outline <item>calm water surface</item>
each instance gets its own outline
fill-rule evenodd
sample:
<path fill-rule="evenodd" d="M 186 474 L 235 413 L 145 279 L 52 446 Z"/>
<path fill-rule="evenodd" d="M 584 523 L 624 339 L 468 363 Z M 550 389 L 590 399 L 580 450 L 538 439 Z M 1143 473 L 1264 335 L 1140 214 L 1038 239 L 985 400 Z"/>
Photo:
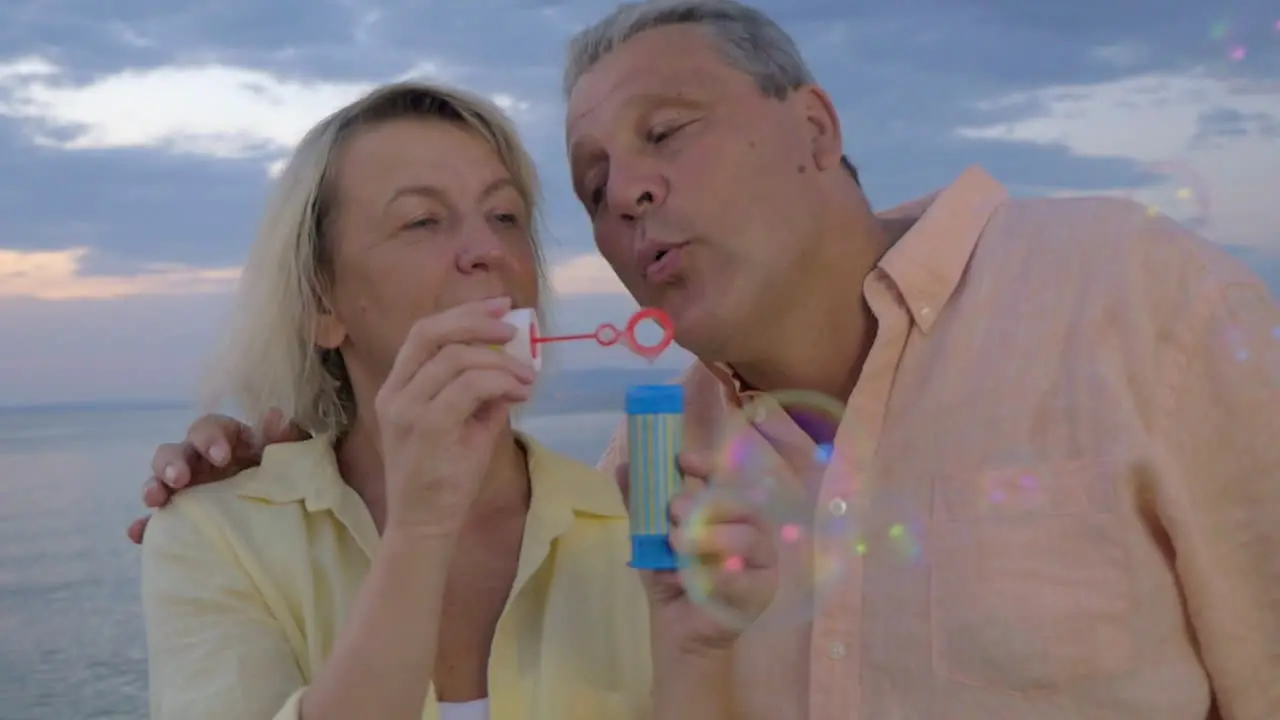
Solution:
<path fill-rule="evenodd" d="M 139 607 L 138 550 L 123 536 L 126 525 L 140 512 L 139 490 L 156 443 L 180 438 L 193 417 L 191 410 L 58 410 L 0 411 L 0 720 L 65 720 L 134 719 L 147 717 L 145 639 Z M 594 464 L 620 416 L 610 412 L 528 418 L 522 426 L 550 447 Z"/>

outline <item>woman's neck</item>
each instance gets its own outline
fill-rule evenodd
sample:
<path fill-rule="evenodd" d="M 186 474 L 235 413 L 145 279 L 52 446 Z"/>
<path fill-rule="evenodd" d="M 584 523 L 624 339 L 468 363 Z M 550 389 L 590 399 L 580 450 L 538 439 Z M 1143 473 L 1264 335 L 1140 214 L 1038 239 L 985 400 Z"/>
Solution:
<path fill-rule="evenodd" d="M 531 491 L 527 455 L 513 429 L 508 425 L 499 435 L 479 493 L 471 508 L 467 524 L 485 524 L 496 519 L 509 517 L 516 511 L 522 518 L 529 506 Z M 344 480 L 365 502 L 379 531 L 385 528 L 386 508 L 385 474 L 377 424 L 372 418 L 366 420 L 358 418 L 336 447 L 339 469 Z"/>

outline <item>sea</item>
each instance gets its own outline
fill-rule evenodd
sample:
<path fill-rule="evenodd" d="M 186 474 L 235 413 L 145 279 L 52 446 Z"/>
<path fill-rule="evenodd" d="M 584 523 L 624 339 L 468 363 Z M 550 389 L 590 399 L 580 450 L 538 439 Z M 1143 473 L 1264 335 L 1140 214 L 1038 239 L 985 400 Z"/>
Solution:
<path fill-rule="evenodd" d="M 105 407 L 0 409 L 0 720 L 135 720 L 148 717 L 145 638 L 139 600 L 139 549 L 124 536 L 127 525 L 142 512 L 140 492 L 156 444 L 181 439 L 196 413 L 188 407 Z M 518 425 L 552 448 L 594 465 L 621 416 L 615 412 L 580 412 L 529 416 Z"/>

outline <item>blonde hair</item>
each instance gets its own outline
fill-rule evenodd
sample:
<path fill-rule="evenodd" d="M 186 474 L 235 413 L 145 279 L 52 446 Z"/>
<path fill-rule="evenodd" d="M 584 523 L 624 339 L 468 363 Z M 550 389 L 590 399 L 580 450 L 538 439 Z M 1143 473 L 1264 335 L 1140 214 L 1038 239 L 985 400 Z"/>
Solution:
<path fill-rule="evenodd" d="M 541 297 L 546 297 L 545 265 L 535 219 L 541 190 L 534 165 L 509 118 L 493 102 L 463 91 L 429 83 L 405 82 L 382 86 L 320 121 L 300 142 L 274 188 L 256 240 L 243 271 L 227 337 L 208 372 L 201 398 L 209 410 L 233 401 L 248 422 L 259 423 L 273 407 L 314 434 L 341 434 L 348 426 L 355 407 L 341 354 L 315 345 L 315 320 L 326 305 L 326 294 L 332 270 L 332 238 L 325 238 L 325 217 L 333 213 L 331 189 L 334 160 L 344 141 L 359 129 L 405 118 L 432 119 L 458 123 L 491 143 L 535 217 L 531 232 Z"/>

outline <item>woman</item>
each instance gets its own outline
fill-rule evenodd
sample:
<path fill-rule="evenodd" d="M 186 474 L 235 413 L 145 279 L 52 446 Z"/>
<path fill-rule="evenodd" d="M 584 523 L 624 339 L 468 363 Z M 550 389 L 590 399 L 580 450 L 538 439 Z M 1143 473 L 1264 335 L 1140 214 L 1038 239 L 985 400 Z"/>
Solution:
<path fill-rule="evenodd" d="M 230 395 L 256 421 L 278 407 L 316 436 L 312 440 L 269 447 L 260 465 L 224 482 L 190 488 L 152 518 L 143 547 L 143 597 L 149 649 L 152 718 L 185 720 L 282 718 L 599 719 L 648 717 L 651 680 L 649 606 L 639 577 L 627 567 L 627 515 L 617 487 L 607 478 L 512 431 L 509 412 L 530 395 L 533 369 L 495 349 L 515 334 L 500 318 L 512 307 L 537 307 L 541 264 L 534 231 L 536 175 L 510 124 L 497 108 L 474 96 L 429 85 L 401 84 L 380 89 L 323 120 L 302 142 L 281 178 L 245 270 L 230 343 L 215 367 L 214 400 Z"/>

